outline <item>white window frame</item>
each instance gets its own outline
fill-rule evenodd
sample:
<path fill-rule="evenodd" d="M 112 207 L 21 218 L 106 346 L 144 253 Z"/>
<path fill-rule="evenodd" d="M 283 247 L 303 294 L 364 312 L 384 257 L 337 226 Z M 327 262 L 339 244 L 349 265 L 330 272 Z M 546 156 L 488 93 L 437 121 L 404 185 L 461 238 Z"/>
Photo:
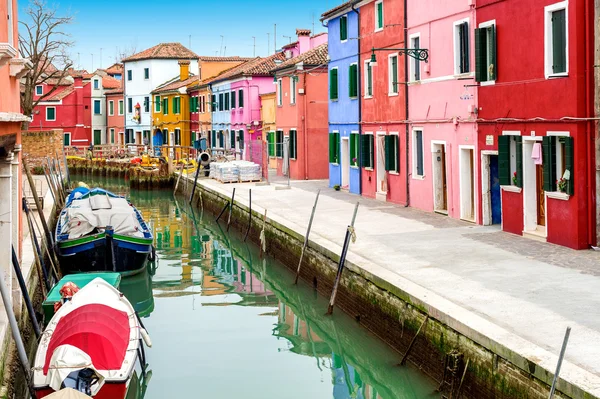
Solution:
<path fill-rule="evenodd" d="M 115 142 L 115 138 L 117 138 L 116 133 L 114 128 L 110 128 L 109 132 L 110 144 L 114 144 Z"/>
<path fill-rule="evenodd" d="M 559 77 L 566 77 L 569 73 L 569 19 L 568 0 L 567 0 L 544 7 L 544 20 L 545 24 L 544 29 L 544 40 L 545 78 L 547 79 Z M 553 61 L 552 38 L 552 12 L 561 10 L 565 9 L 565 21 L 566 43 L 566 72 L 560 73 L 553 73 L 552 69 Z"/>
<path fill-rule="evenodd" d="M 64 136 L 67 136 L 67 134 L 69 138 L 68 142 L 68 146 L 71 146 L 72 141 L 71 140 L 71 132 L 64 132 L 63 135 L 63 144 L 64 142 Z"/>
<path fill-rule="evenodd" d="M 36 85 L 36 93 L 34 93 L 38 96 L 42 96 L 43 94 L 43 85 Z M 39 91 L 37 90 L 40 89 Z"/>
<path fill-rule="evenodd" d="M 385 9 L 383 5 L 383 0 L 379 0 L 375 2 L 374 9 L 374 20 L 375 18 L 374 25 L 374 32 L 378 32 L 383 30 L 385 25 L 384 20 L 385 22 Z M 378 28 L 378 15 L 377 8 L 380 3 L 382 6 L 382 26 Z"/>
<path fill-rule="evenodd" d="M 277 80 L 277 106 L 282 106 L 283 104 L 283 100 L 282 83 L 282 79 L 280 78 L 278 79 Z"/>
<path fill-rule="evenodd" d="M 110 116 L 114 116 L 114 100 L 109 100 L 108 115 Z"/>
<path fill-rule="evenodd" d="M 150 68 L 148 67 L 149 68 L 144 68 L 144 80 L 150 80 Z M 148 74 L 146 78 L 146 70 L 148 73 Z"/>
<path fill-rule="evenodd" d="M 562 161 L 562 148 L 560 145 L 559 140 L 556 140 L 556 175 L 557 179 L 563 178 L 562 169 L 563 168 Z M 547 131 L 547 136 L 552 136 L 560 138 L 561 137 L 570 137 L 570 132 L 566 131 Z M 573 175 L 573 171 L 570 171 L 571 175 Z M 558 187 L 557 190 L 558 192 Z"/>
<path fill-rule="evenodd" d="M 376 147 L 376 135 L 372 131 L 368 132 L 365 132 L 364 135 L 369 135 L 373 136 L 373 143 L 372 152 L 373 154 L 372 159 L 373 163 L 373 167 L 365 167 L 366 172 L 367 171 L 374 171 L 377 160 Z"/>
<path fill-rule="evenodd" d="M 483 82 L 480 82 L 480 86 L 484 86 L 495 85 L 497 76 L 497 65 L 495 65 L 496 72 L 495 75 L 495 79 L 493 80 L 489 80 L 489 71 L 485 72 L 487 73 L 487 80 Z M 483 29 L 488 28 L 492 26 L 496 27 L 496 19 L 484 22 L 483 22 L 478 25 L 479 29 Z M 489 65 L 487 58 L 489 54 L 486 54 L 486 63 Z M 497 47 L 497 30 L 496 32 L 496 49 Z M 496 56 L 496 64 L 498 63 L 498 59 Z M 486 41 L 488 39 L 486 34 Z M 489 42 L 487 44 L 489 47 Z"/>
<path fill-rule="evenodd" d="M 392 64 L 392 58 L 396 57 L 397 73 L 399 75 L 399 71 L 400 67 L 399 62 L 399 53 L 392 53 L 388 55 L 388 96 L 398 96 L 400 91 L 399 88 L 400 84 L 399 80 L 399 76 L 397 76 L 396 75 L 397 86 L 396 88 L 397 92 L 393 93 L 393 87 Z"/>
<path fill-rule="evenodd" d="M 466 22 L 468 25 L 469 34 L 471 27 L 470 18 L 464 18 L 453 23 L 453 38 L 454 60 L 454 75 L 464 75 L 472 72 L 470 71 L 463 73 L 460 72 L 460 36 L 458 26 Z M 471 36 L 469 36 L 469 65 L 471 70 Z"/>
<path fill-rule="evenodd" d="M 370 60 L 368 59 L 363 63 L 365 64 L 364 73 L 364 87 L 365 93 L 364 98 L 367 99 L 372 98 L 374 93 L 374 88 L 372 82 L 371 83 L 372 93 L 370 94 L 369 95 L 367 91 L 369 86 L 368 81 L 369 77 L 368 76 L 368 72 L 370 64 Z M 371 80 L 373 80 L 373 70 L 371 66 Z"/>
<path fill-rule="evenodd" d="M 341 36 L 340 39 L 340 43 L 346 43 L 348 40 L 349 34 L 348 23 L 349 21 L 348 14 L 343 14 L 345 15 L 340 16 L 339 21 L 340 26 L 341 24 L 342 17 L 346 19 L 346 34 L 347 38 L 345 40 L 341 40 Z M 340 27 L 340 31 L 341 33 L 341 29 Z"/>
<path fill-rule="evenodd" d="M 413 127 L 412 130 L 412 178 L 415 179 L 421 180 L 426 176 L 425 169 L 425 160 L 424 158 L 425 150 L 424 127 Z M 423 162 L 423 175 L 418 175 L 417 150 L 416 142 L 417 132 L 421 132 L 422 142 L 422 154 L 421 154 Z"/>
<path fill-rule="evenodd" d="M 118 100 L 118 115 L 120 116 L 124 115 L 125 107 L 124 100 Z M 122 103 L 122 107 L 121 105 Z"/>
<path fill-rule="evenodd" d="M 14 15 L 13 4 L 11 0 L 9 0 L 7 6 L 7 16 L 8 24 L 7 22 L 8 30 L 8 44 L 14 48 L 18 48 L 18 44 L 15 44 L 14 31 Z"/>
<path fill-rule="evenodd" d="M 93 86 L 94 90 L 100 90 L 100 83 L 99 79 L 94 79 Z"/>
<path fill-rule="evenodd" d="M 420 79 L 418 80 L 414 77 L 416 70 L 416 65 L 418 62 L 419 68 L 419 72 L 421 73 L 421 63 L 418 59 L 414 58 L 410 58 L 409 63 L 409 82 L 416 82 L 421 80 L 422 79 L 422 75 L 420 74 Z M 413 40 L 418 38 L 420 43 L 421 37 L 420 32 L 409 35 L 409 44 L 410 48 L 414 48 Z"/>
<path fill-rule="evenodd" d="M 127 79 L 127 81 L 132 81 L 133 79 L 133 71 L 130 69 L 126 71 Z"/>
<path fill-rule="evenodd" d="M 290 103 L 291 105 L 295 105 L 296 103 L 297 85 L 296 80 L 296 76 L 294 75 L 295 76 L 290 76 Z"/>
<path fill-rule="evenodd" d="M 400 165 L 400 153 L 399 149 L 400 143 L 400 139 L 399 132 L 393 131 L 395 132 L 389 132 L 390 137 L 391 136 L 396 136 L 397 144 L 398 145 L 394 148 L 395 156 L 394 158 L 396 162 L 396 170 L 390 171 L 388 171 L 389 174 L 394 175 L 399 175 Z"/>
<path fill-rule="evenodd" d="M 511 186 L 513 186 L 513 178 L 514 174 L 517 170 L 516 146 L 516 140 L 513 139 L 513 136 L 522 136 L 521 131 L 502 131 L 502 136 L 511 136 L 509 147 L 510 155 L 510 176 Z"/>
<path fill-rule="evenodd" d="M 46 107 L 45 118 L 46 121 L 56 121 L 56 107 Z M 53 119 L 49 119 L 48 116 L 48 111 L 49 109 L 53 109 L 54 111 L 54 117 Z"/>

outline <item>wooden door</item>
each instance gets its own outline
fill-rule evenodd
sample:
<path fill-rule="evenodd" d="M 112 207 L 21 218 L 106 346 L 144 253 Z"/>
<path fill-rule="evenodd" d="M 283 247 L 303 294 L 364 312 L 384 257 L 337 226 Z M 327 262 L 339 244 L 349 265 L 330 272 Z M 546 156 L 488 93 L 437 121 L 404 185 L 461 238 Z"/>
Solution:
<path fill-rule="evenodd" d="M 442 145 L 441 148 L 441 167 L 442 181 L 443 199 L 443 203 L 442 210 L 447 210 L 448 208 L 447 201 L 448 203 L 447 192 L 447 181 L 446 168 L 445 149 Z"/>
<path fill-rule="evenodd" d="M 545 197 L 544 186 L 543 165 L 536 165 L 536 184 L 537 206 L 537 224 L 540 226 L 545 226 Z"/>

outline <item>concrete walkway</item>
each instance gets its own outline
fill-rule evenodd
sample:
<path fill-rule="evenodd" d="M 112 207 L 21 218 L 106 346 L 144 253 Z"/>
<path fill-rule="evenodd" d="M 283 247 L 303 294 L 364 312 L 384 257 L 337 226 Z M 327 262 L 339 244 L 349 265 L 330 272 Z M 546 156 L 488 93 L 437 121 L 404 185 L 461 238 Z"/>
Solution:
<path fill-rule="evenodd" d="M 443 216 L 372 200 L 329 189 L 325 181 L 293 182 L 290 190 L 276 184 L 264 186 L 252 184 L 221 184 L 213 180 L 202 180 L 200 184 L 229 197 L 236 186 L 236 202 L 247 205 L 248 189 L 252 189 L 252 210 L 268 209 L 268 217 L 304 235 L 317 189 L 322 190 L 311 235 L 311 245 L 318 245 L 339 254 L 347 226 L 350 222 L 355 202 L 361 202 L 356 223 L 357 242 L 351 245 L 347 261 L 408 293 L 431 309 L 446 323 L 480 343 L 495 346 L 499 345 L 553 372 L 566 327 L 571 326 L 572 330 L 561 377 L 600 398 L 600 252 L 579 251 L 530 240 L 503 232 L 497 227 L 485 227 L 455 220 Z"/>

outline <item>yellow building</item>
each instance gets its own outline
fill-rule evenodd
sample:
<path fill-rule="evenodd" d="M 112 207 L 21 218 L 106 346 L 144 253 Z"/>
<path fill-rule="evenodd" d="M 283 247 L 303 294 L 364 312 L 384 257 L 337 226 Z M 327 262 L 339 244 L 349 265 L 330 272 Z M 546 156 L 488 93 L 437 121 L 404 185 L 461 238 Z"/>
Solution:
<path fill-rule="evenodd" d="M 162 135 L 162 141 L 165 145 L 172 146 L 181 146 L 186 147 L 193 146 L 193 142 L 196 138 L 192 137 L 190 126 L 190 98 L 187 92 L 187 89 L 197 83 L 199 79 L 198 75 L 191 74 L 189 69 L 190 65 L 190 60 L 179 60 L 180 70 L 180 74 L 175 78 L 157 87 L 152 93 L 154 98 L 153 121 L 153 130 L 155 135 Z M 195 102 L 192 107 L 196 106 Z"/>
<path fill-rule="evenodd" d="M 264 94 L 260 95 L 261 101 L 261 119 L 263 122 L 263 131 L 262 138 L 263 142 L 268 142 L 269 162 L 269 168 L 277 168 L 277 158 L 275 158 L 275 145 L 276 117 L 276 92 Z"/>

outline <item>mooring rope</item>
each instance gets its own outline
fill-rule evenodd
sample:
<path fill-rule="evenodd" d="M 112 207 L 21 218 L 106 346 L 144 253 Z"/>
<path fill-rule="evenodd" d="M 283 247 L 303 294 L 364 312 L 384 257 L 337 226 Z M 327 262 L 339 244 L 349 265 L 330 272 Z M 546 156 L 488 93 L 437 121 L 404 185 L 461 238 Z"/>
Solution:
<path fill-rule="evenodd" d="M 263 220 L 263 224 L 262 229 L 260 233 L 260 241 L 263 253 L 264 252 L 266 252 L 266 238 L 265 233 L 266 221 L 267 211 L 266 209 L 264 215 Z"/>

